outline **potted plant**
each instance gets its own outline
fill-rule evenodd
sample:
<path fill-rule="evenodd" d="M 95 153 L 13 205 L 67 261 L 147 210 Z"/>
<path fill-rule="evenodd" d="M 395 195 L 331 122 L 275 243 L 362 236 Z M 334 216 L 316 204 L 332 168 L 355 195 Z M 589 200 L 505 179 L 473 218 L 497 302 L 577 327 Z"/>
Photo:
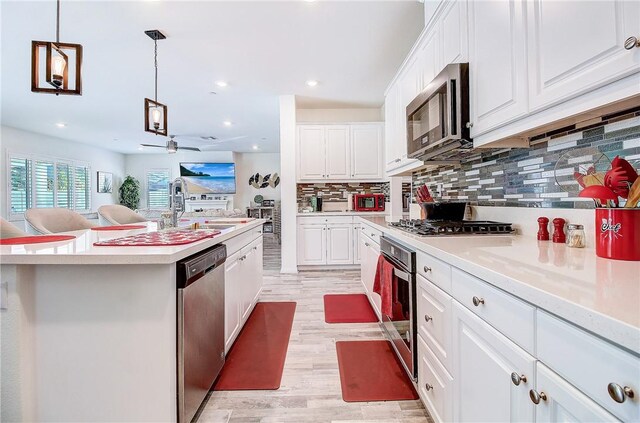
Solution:
<path fill-rule="evenodd" d="M 140 185 L 138 180 L 132 176 L 128 175 L 123 182 L 119 189 L 120 204 L 125 206 L 133 210 L 137 209 L 139 204 L 140 198 Z"/>

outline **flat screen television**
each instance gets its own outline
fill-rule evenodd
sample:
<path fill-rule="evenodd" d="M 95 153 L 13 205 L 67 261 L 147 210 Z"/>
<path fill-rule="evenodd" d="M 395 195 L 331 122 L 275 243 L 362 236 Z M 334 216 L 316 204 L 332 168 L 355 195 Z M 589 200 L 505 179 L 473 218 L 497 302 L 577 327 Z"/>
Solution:
<path fill-rule="evenodd" d="M 189 195 L 208 194 L 236 194 L 235 163 L 180 163 L 180 176 L 184 178 L 187 182 Z"/>

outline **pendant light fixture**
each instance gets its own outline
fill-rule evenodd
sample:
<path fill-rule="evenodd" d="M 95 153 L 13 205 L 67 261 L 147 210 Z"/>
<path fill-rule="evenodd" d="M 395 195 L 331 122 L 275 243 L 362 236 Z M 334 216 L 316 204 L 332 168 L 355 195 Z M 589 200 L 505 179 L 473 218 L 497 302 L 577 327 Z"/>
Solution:
<path fill-rule="evenodd" d="M 82 48 L 81 44 L 60 43 L 60 0 L 57 0 L 56 19 L 56 41 L 32 41 L 32 66 L 31 91 L 34 92 L 71 95 L 82 95 L 81 79 Z M 40 60 L 44 57 L 44 61 Z"/>
<path fill-rule="evenodd" d="M 154 99 L 145 98 L 144 106 L 145 118 L 145 131 L 160 135 L 167 136 L 167 106 L 158 102 L 157 98 L 158 90 L 158 79 L 157 42 L 167 37 L 158 30 L 149 30 L 144 32 L 154 41 L 154 71 L 155 69 L 154 80 L 155 83 L 154 88 Z"/>

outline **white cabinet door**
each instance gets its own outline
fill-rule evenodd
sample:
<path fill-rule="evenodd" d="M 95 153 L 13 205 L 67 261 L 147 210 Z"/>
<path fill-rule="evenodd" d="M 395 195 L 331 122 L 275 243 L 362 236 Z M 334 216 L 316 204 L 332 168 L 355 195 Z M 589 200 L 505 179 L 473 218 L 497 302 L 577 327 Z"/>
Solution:
<path fill-rule="evenodd" d="M 323 179 L 326 175 L 325 129 L 324 126 L 305 125 L 298 127 L 298 180 L 304 180 Z"/>
<path fill-rule="evenodd" d="M 528 110 L 527 87 L 526 41 L 523 0 L 507 0 L 503 1 L 469 1 L 469 51 L 470 73 L 470 109 L 472 125 L 470 136 L 474 137 L 505 124 L 525 114 Z"/>
<path fill-rule="evenodd" d="M 382 179 L 383 175 L 383 152 L 382 129 L 381 125 L 377 124 L 372 124 L 368 125 L 351 125 L 351 177 L 355 179 Z"/>
<path fill-rule="evenodd" d="M 566 100 L 599 87 L 636 72 L 640 71 L 640 49 L 625 50 L 624 41 L 631 36 L 640 37 L 640 2 L 624 0 L 592 1 L 581 3 L 579 8 L 573 2 L 550 0 L 532 0 L 527 3 L 527 18 L 529 66 L 531 73 L 529 80 L 529 100 L 531 111 L 540 109 Z"/>
<path fill-rule="evenodd" d="M 326 252 L 326 264 L 334 265 L 353 264 L 353 229 L 351 224 L 332 224 L 327 225 L 326 238 L 327 251 Z"/>
<path fill-rule="evenodd" d="M 239 259 L 242 255 L 240 250 L 227 258 L 225 265 L 225 353 L 229 350 L 239 331 L 241 322 L 241 284 L 243 283 L 242 276 L 241 263 Z"/>
<path fill-rule="evenodd" d="M 457 302 L 453 300 L 454 330 L 453 349 L 454 407 L 453 422 L 487 422 L 532 421 L 534 417 L 534 405 L 529 398 L 529 390 L 533 385 L 535 359 L 519 347 Z M 517 386 L 511 382 L 511 372 L 527 377 L 527 383 L 522 382 Z"/>
<path fill-rule="evenodd" d="M 262 238 L 259 238 L 243 249 L 243 254 L 241 257 L 240 264 L 242 279 L 240 293 L 241 291 L 241 321 L 244 323 L 249 316 L 254 306 L 261 289 L 262 283 Z"/>
<path fill-rule="evenodd" d="M 420 78 L 421 82 L 420 86 L 420 90 L 424 90 L 427 86 L 432 81 L 442 68 L 440 49 L 440 30 L 439 26 L 434 26 L 425 36 L 416 54 L 419 55 Z"/>
<path fill-rule="evenodd" d="M 326 177 L 330 179 L 349 179 L 351 176 L 350 137 L 349 125 L 332 125 L 326 127 L 325 137 L 326 143 Z"/>
<path fill-rule="evenodd" d="M 326 225 L 307 225 L 303 224 L 298 226 L 298 264 L 303 265 L 319 265 L 326 264 L 326 250 L 327 234 Z"/>
<path fill-rule="evenodd" d="M 353 224 L 352 229 L 353 227 L 353 250 L 354 264 L 360 264 L 362 260 L 361 253 L 360 240 L 361 224 Z"/>
<path fill-rule="evenodd" d="M 389 89 L 385 98 L 385 157 L 387 168 L 391 168 L 401 161 L 401 149 L 396 145 L 407 141 L 403 138 L 399 137 L 399 128 L 404 121 L 400 119 L 399 108 L 399 85 L 396 81 Z"/>
<path fill-rule="evenodd" d="M 538 361 L 536 368 L 536 382 L 535 393 L 546 398 L 540 400 L 536 407 L 536 422 L 609 422 L 620 421 L 592 400 L 548 368 Z"/>
<path fill-rule="evenodd" d="M 379 253 L 379 245 L 374 242 L 369 238 L 361 234 L 362 242 L 361 246 L 362 250 L 362 257 L 363 263 L 361 267 L 363 272 L 362 276 L 364 285 L 377 316 L 380 318 L 381 302 L 380 295 L 373 292 L 373 285 L 376 272 Z"/>
<path fill-rule="evenodd" d="M 441 17 L 439 18 L 440 28 L 441 48 L 440 50 L 442 59 L 440 69 L 449 64 L 467 62 L 468 53 L 467 10 L 467 0 L 450 0 L 444 5 Z M 425 86 L 430 81 L 424 81 Z"/>

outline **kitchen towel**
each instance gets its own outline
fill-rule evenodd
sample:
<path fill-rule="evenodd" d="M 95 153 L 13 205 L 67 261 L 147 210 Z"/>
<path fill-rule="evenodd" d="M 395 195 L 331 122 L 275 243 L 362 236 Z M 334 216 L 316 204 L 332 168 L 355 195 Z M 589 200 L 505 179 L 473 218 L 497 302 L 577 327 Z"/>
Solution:
<path fill-rule="evenodd" d="M 394 298 L 393 291 L 394 267 L 392 263 L 385 259 L 383 255 L 379 255 L 373 287 L 374 292 L 381 296 L 381 313 L 392 318 L 393 314 L 393 308 Z"/>

